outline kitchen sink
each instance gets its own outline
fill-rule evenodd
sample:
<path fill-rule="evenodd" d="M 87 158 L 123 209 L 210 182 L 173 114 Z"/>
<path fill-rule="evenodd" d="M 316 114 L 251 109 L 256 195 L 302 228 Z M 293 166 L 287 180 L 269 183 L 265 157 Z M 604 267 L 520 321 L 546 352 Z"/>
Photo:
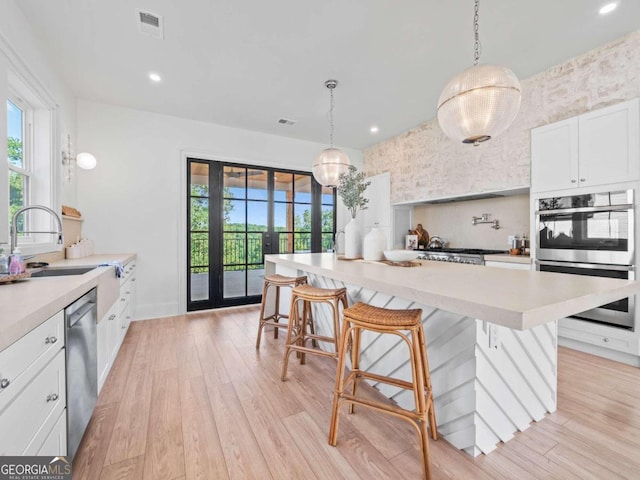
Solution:
<path fill-rule="evenodd" d="M 32 273 L 30 277 L 43 277 L 60 276 L 77 275 L 81 275 L 95 269 L 97 267 L 47 267 L 40 270 Z"/>

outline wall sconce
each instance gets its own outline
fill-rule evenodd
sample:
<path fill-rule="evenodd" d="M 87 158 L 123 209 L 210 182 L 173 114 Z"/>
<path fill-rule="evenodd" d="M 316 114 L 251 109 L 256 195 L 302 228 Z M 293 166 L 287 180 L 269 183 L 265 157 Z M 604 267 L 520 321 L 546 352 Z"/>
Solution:
<path fill-rule="evenodd" d="M 62 150 L 62 164 L 66 167 L 65 174 L 65 178 L 68 183 L 70 183 L 73 177 L 74 168 L 74 164 L 83 169 L 90 170 L 96 167 L 97 161 L 93 154 L 85 152 L 81 152 L 74 157 L 71 152 L 70 134 L 67 137 L 67 150 Z"/>

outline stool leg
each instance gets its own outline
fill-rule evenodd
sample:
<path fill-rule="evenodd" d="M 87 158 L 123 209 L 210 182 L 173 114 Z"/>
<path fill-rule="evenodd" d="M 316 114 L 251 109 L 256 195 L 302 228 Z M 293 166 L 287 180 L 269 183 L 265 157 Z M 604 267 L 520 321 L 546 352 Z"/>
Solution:
<path fill-rule="evenodd" d="M 308 320 L 310 331 L 312 335 L 315 335 L 315 322 L 313 316 L 313 308 L 311 304 L 309 307 L 309 312 Z M 319 346 L 318 342 L 315 338 L 313 339 L 312 340 L 312 345 L 314 348 L 318 348 Z"/>
<path fill-rule="evenodd" d="M 307 322 L 309 313 L 311 309 L 311 303 L 305 300 L 303 303 L 303 311 L 302 318 L 299 324 L 300 328 L 297 334 L 301 335 L 298 345 L 302 346 L 306 346 L 304 338 L 306 334 L 307 328 Z M 306 362 L 306 356 L 305 352 L 297 352 L 300 359 L 300 364 L 305 366 Z"/>
<path fill-rule="evenodd" d="M 429 441 L 427 429 L 427 419 L 425 385 L 424 356 L 422 353 L 423 350 L 421 340 L 420 330 L 417 326 L 416 328 L 411 329 L 411 341 L 412 371 L 415 398 L 416 402 L 416 412 L 419 416 L 418 422 L 421 453 L 424 474 L 427 479 L 431 478 L 430 469 L 430 462 Z"/>
<path fill-rule="evenodd" d="M 358 327 L 352 327 L 352 336 L 353 344 L 352 342 L 351 360 L 352 366 L 351 371 L 355 374 L 353 379 L 352 390 L 352 396 L 356 397 L 357 385 L 360 380 L 359 375 L 360 347 L 362 328 Z M 353 414 L 355 411 L 355 406 L 352 402 L 349 405 L 349 414 Z"/>
<path fill-rule="evenodd" d="M 329 445 L 336 446 L 337 441 L 339 417 L 339 400 L 342 395 L 344 388 L 344 376 L 346 363 L 347 347 L 347 339 L 351 334 L 348 330 L 348 321 L 344 319 L 341 331 L 341 334 L 342 341 L 339 348 L 338 357 L 338 363 L 336 373 L 336 377 L 332 407 L 332 411 L 329 436 Z"/>
<path fill-rule="evenodd" d="M 275 323 L 279 323 L 280 315 L 279 309 L 280 303 L 280 286 L 276 284 L 275 307 L 275 314 L 274 319 Z M 276 326 L 274 326 L 274 339 L 277 339 L 278 337 L 279 328 Z"/>
<path fill-rule="evenodd" d="M 293 294 L 292 294 L 290 307 L 289 322 L 288 321 L 287 335 L 283 360 L 283 364 L 281 376 L 281 380 L 285 382 L 287 372 L 289 355 L 291 352 L 291 347 L 290 349 L 292 335 L 294 326 L 298 321 L 298 306 L 297 297 Z"/>
<path fill-rule="evenodd" d="M 438 436 L 433 395 L 432 390 L 428 360 L 426 352 L 426 342 L 423 328 L 419 328 L 418 335 L 420 346 L 420 353 L 422 357 L 422 361 L 425 387 L 427 388 L 428 392 L 427 404 L 429 420 L 429 426 L 433 440 L 437 440 Z"/>
<path fill-rule="evenodd" d="M 256 348 L 260 348 L 261 336 L 264 325 L 264 320 L 265 306 L 267 299 L 268 290 L 270 285 L 268 281 L 264 281 L 263 291 L 261 305 L 259 321 L 259 325 L 256 343 Z"/>

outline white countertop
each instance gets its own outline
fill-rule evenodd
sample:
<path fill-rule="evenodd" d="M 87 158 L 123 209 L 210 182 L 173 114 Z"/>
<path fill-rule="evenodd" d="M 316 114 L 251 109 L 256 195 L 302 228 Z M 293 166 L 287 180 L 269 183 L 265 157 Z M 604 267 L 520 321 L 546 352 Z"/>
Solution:
<path fill-rule="evenodd" d="M 506 253 L 504 254 L 496 254 L 484 255 L 484 260 L 487 261 L 524 264 L 531 265 L 531 259 L 530 255 L 511 255 Z"/>
<path fill-rule="evenodd" d="M 319 254 L 294 254 L 266 255 L 265 261 L 339 280 L 347 284 L 363 286 L 370 289 L 475 318 L 484 320 L 513 329 L 523 330 L 584 311 L 640 292 L 640 282 L 614 279 L 522 270 L 511 270 L 442 262 L 422 261 L 420 267 L 397 267 L 375 262 L 337 260 L 332 253 Z"/>
<path fill-rule="evenodd" d="M 113 275 L 113 267 L 99 267 L 82 275 L 31 278 L 18 282 L 6 284 L 0 284 L 0 351 L 13 343 L 91 289 L 95 287 L 108 276 Z M 49 263 L 51 267 L 94 266 L 111 262 L 120 262 L 125 265 L 136 256 L 131 254 L 110 254 L 106 255 L 96 255 L 70 260 L 63 260 Z"/>

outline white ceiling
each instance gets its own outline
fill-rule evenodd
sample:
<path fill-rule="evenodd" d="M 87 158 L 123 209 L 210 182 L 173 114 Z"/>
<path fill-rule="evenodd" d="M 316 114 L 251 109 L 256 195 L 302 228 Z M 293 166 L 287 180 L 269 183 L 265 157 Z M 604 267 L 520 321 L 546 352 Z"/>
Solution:
<path fill-rule="evenodd" d="M 137 0 L 16 0 L 77 97 L 230 126 L 325 143 L 329 132 L 327 117 L 329 97 L 324 80 L 336 78 L 335 144 L 361 149 L 434 118 L 438 97 L 448 79 L 473 63 L 472 0 Z M 506 64 L 522 79 L 639 28 L 640 0 L 620 0 L 619 9 L 604 17 L 596 12 L 608 0 L 482 0 L 480 6 L 481 62 Z M 164 41 L 141 35 L 137 27 L 136 7 L 165 17 Z M 163 82 L 152 85 L 146 76 L 151 70 L 162 74 Z M 281 116 L 298 121 L 293 127 L 276 123 Z M 380 126 L 377 136 L 369 133 L 370 125 Z"/>

